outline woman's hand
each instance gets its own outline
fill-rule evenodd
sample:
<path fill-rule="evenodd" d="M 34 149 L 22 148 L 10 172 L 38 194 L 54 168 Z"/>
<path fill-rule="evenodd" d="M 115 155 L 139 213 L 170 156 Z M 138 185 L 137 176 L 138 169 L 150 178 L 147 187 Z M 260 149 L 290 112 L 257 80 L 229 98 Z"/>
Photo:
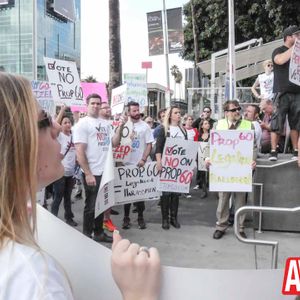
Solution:
<path fill-rule="evenodd" d="M 156 248 L 152 248 L 144 250 L 137 244 L 128 242 L 130 241 L 123 238 L 115 231 L 113 235 L 112 256 L 111 260 L 112 274 L 114 279 L 122 294 L 124 300 L 153 300 L 157 299 L 160 288 L 160 281 L 161 269 L 159 253 Z"/>
<path fill-rule="evenodd" d="M 161 172 L 162 168 L 162 164 L 161 161 L 157 161 L 156 166 L 158 172 Z"/>

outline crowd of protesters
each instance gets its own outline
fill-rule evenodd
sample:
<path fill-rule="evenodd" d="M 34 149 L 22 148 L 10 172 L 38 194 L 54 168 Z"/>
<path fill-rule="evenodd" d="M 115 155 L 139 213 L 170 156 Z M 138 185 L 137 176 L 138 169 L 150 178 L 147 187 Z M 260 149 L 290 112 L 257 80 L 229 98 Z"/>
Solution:
<path fill-rule="evenodd" d="M 288 81 L 289 61 L 296 38 L 300 36 L 300 29 L 294 25 L 284 30 L 284 45 L 274 50 L 272 58 L 264 63 L 265 73 L 256 80 L 252 90 L 256 97 L 260 99 L 260 104 L 250 104 L 243 108 L 238 100 L 229 100 L 224 103 L 223 111 L 224 115 L 218 120 L 211 118 L 211 107 L 205 106 L 196 121 L 192 115 L 184 115 L 177 105 L 159 111 L 157 123 L 151 116 L 143 116 L 138 102 L 128 102 L 127 113 L 118 118 L 118 126 L 114 129 L 112 125 L 111 107 L 97 94 L 90 94 L 86 100 L 87 110 L 86 115 L 72 114 L 62 107 L 54 123 L 48 114 L 40 109 L 34 99 L 28 81 L 24 78 L 4 73 L 0 73 L 0 142 L 1 148 L 0 159 L 2 170 L 0 177 L 1 186 L 0 205 L 0 259 L 3 263 L 7 276 L 0 278 L 0 283 L 6 288 L 3 294 L 5 299 L 17 299 L 19 291 L 16 282 L 22 282 L 24 299 L 45 298 L 53 294 L 56 298 L 73 299 L 72 292 L 67 279 L 56 262 L 40 250 L 35 241 L 36 212 L 35 207 L 36 192 L 40 187 L 48 186 L 46 196 L 52 194 L 51 212 L 57 216 L 61 202 L 64 201 L 64 216 L 67 224 L 77 226 L 72 209 L 72 191 L 77 177 L 77 187 L 84 186 L 84 193 L 80 192 L 75 195 L 84 196 L 85 202 L 83 214 L 83 233 L 97 242 L 113 243 L 112 266 L 113 276 L 125 299 L 127 294 L 133 293 L 136 299 L 142 299 L 147 291 L 149 298 L 156 299 L 159 288 L 160 262 L 156 248 L 146 249 L 121 238 L 118 233 L 114 233 L 114 239 L 103 230 L 115 231 L 116 227 L 110 219 L 111 208 L 95 218 L 95 204 L 110 146 L 116 147 L 120 144 L 123 128 L 129 119 L 132 123 L 130 159 L 124 164 L 142 167 L 151 160 L 156 160 L 157 171 L 161 171 L 163 150 L 167 138 L 209 142 L 210 130 L 253 130 L 255 137 L 253 145 L 253 160 L 250 166 L 255 170 L 258 153 L 270 153 L 269 161 L 277 161 L 279 151 L 285 151 L 286 142 L 280 143 L 280 139 L 288 138 L 285 129 L 287 116 L 290 129 L 292 159 L 297 160 L 300 168 L 300 157 L 298 153 L 300 124 L 300 87 Z M 217 220 L 213 238 L 220 240 L 228 227 L 230 215 L 229 200 L 233 195 L 235 209 L 246 205 L 246 192 L 218 192 Z M 169 230 L 171 226 L 177 229 L 182 228 L 178 219 L 180 193 L 163 191 L 160 201 L 163 230 Z M 208 171 L 195 170 L 196 182 L 194 189 L 202 189 L 201 198 L 208 197 Z M 141 201 L 134 204 L 138 215 L 138 228 L 144 231 L 147 227 L 144 217 L 145 203 Z M 130 211 L 130 204 L 125 204 L 122 228 L 127 229 L 131 228 Z M 244 229 L 245 214 L 237 220 L 239 233 L 243 238 L 247 238 Z M 205 161 L 208 170 L 212 162 L 207 156 Z M 260 95 L 256 90 L 259 85 L 261 89 Z M 273 81 L 272 92 L 269 84 Z M 47 271 L 40 273 L 46 267 Z"/>

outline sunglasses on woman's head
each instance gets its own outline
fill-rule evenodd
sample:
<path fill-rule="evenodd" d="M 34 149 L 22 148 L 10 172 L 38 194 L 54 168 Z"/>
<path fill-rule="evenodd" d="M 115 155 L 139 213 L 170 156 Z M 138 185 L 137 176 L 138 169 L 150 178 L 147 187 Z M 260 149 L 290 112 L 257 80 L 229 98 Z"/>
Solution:
<path fill-rule="evenodd" d="M 40 129 L 49 127 L 53 127 L 51 126 L 53 125 L 52 118 L 46 111 L 42 110 L 42 114 L 43 118 L 40 120 L 38 120 L 38 128 Z"/>
<path fill-rule="evenodd" d="M 269 67 L 273 67 L 273 65 L 271 64 L 266 65 Z"/>

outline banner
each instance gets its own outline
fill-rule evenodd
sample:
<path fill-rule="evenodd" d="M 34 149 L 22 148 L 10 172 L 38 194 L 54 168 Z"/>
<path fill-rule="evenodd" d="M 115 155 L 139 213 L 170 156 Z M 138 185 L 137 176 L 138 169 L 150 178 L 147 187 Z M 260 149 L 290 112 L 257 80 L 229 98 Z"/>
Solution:
<path fill-rule="evenodd" d="M 182 9 L 180 6 L 179 8 L 169 9 L 167 11 L 167 18 L 168 36 L 169 54 L 181 52 L 183 49 L 184 38 L 182 26 Z"/>
<path fill-rule="evenodd" d="M 163 152 L 162 159 L 162 169 L 159 180 L 158 185 L 158 190 L 167 192 L 188 193 L 189 189 L 193 176 L 193 170 L 196 166 L 196 162 L 195 162 L 198 149 L 198 143 L 193 141 L 175 138 L 167 138 Z"/>
<path fill-rule="evenodd" d="M 148 105 L 147 88 L 146 78 L 146 74 L 135 74 L 128 73 L 124 74 L 124 81 L 127 85 L 126 103 L 133 101 L 137 102 L 140 106 L 140 111 L 143 111 L 143 108 Z"/>
<path fill-rule="evenodd" d="M 97 82 L 96 83 L 92 82 L 81 82 L 81 87 L 83 92 L 83 96 L 85 101 L 84 103 L 86 104 L 86 100 L 87 96 L 93 93 L 99 94 L 101 96 L 102 100 L 102 102 L 108 102 L 108 99 L 106 85 L 105 83 L 101 83 Z M 74 111 L 85 112 L 87 111 L 87 107 L 85 106 L 71 106 L 71 111 L 74 112 Z"/>
<path fill-rule="evenodd" d="M 95 218 L 96 218 L 103 212 L 114 205 L 115 200 L 114 199 L 114 165 L 112 151 L 112 143 L 110 143 L 108 151 L 107 158 L 105 162 L 104 172 L 103 173 L 96 200 L 95 209 Z"/>
<path fill-rule="evenodd" d="M 112 115 L 124 113 L 123 112 L 126 101 L 126 99 L 127 85 L 125 84 L 122 85 L 114 89 L 112 89 L 111 98 L 111 103 Z"/>
<path fill-rule="evenodd" d="M 130 136 L 133 130 L 133 125 L 132 121 L 128 120 L 123 127 L 122 133 L 121 134 L 121 138 L 120 145 L 114 148 L 113 149 L 113 157 L 115 162 L 120 162 L 125 163 L 129 160 L 131 152 L 132 142 L 132 140 Z"/>
<path fill-rule="evenodd" d="M 295 43 L 290 61 L 289 70 L 289 81 L 299 86 L 300 86 L 300 40 L 298 39 L 297 38 Z"/>
<path fill-rule="evenodd" d="M 153 12 L 147 13 L 148 35 L 149 55 L 149 56 L 160 55 L 164 54 L 164 40 L 163 31 L 162 16 L 162 12 L 160 11 L 157 11 Z"/>
<path fill-rule="evenodd" d="M 55 114 L 55 104 L 53 100 L 50 85 L 48 82 L 44 81 L 37 81 L 33 80 L 31 81 L 32 91 L 41 108 L 46 111 L 52 116 L 56 115 Z"/>
<path fill-rule="evenodd" d="M 219 131 L 212 131 L 210 137 L 210 155 L 211 165 L 209 171 L 209 179 L 210 191 L 246 192 L 252 192 L 252 170 L 251 166 L 253 159 L 253 153 L 254 131 L 250 130 L 249 131 L 233 130 L 221 130 Z"/>
<path fill-rule="evenodd" d="M 207 169 L 205 163 L 205 158 L 209 157 L 209 143 L 207 142 L 199 142 L 198 155 L 198 170 L 201 171 L 207 171 Z"/>
<path fill-rule="evenodd" d="M 142 168 L 134 165 L 128 165 L 115 168 L 115 200 L 116 204 L 121 204 L 135 201 L 140 200 L 144 201 L 147 200 L 155 200 L 159 199 L 161 193 L 157 191 L 157 184 L 159 176 L 159 173 L 156 168 L 156 162 L 146 163 Z"/>
<path fill-rule="evenodd" d="M 68 106 L 86 106 L 83 98 L 83 93 L 76 65 L 74 62 L 61 60 L 50 58 L 44 57 L 44 60 L 48 77 L 50 83 L 53 99 L 56 101 L 60 101 Z"/>

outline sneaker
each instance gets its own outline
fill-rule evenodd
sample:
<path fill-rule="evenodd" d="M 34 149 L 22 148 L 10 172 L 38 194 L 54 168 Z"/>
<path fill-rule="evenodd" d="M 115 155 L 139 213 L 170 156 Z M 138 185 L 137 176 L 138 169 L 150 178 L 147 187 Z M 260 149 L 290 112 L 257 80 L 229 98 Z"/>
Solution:
<path fill-rule="evenodd" d="M 273 150 L 270 152 L 269 161 L 277 161 L 278 157 L 277 159 L 278 154 L 277 151 Z"/>
<path fill-rule="evenodd" d="M 146 229 L 146 224 L 143 217 L 139 217 L 138 219 L 138 223 L 139 229 Z"/>
<path fill-rule="evenodd" d="M 103 222 L 103 229 L 105 229 L 111 232 L 112 232 L 118 228 L 113 224 L 111 219 L 109 219 L 104 221 Z"/>
<path fill-rule="evenodd" d="M 115 210 L 111 209 L 110 212 L 111 215 L 119 215 L 119 212 Z"/>
<path fill-rule="evenodd" d="M 128 217 L 124 217 L 122 227 L 124 229 L 129 229 L 131 226 L 130 222 L 130 218 Z"/>
<path fill-rule="evenodd" d="M 113 242 L 113 238 L 107 235 L 103 232 L 102 233 L 98 235 L 94 235 L 93 240 L 100 243 L 104 242 L 107 243 L 111 243 Z"/>
<path fill-rule="evenodd" d="M 66 223 L 71 226 L 75 227 L 79 224 L 76 222 L 72 219 L 69 219 L 65 221 L 67 222 Z"/>
<path fill-rule="evenodd" d="M 193 190 L 197 190 L 201 188 L 199 187 L 201 186 L 197 185 L 193 188 Z"/>
<path fill-rule="evenodd" d="M 191 194 L 185 194 L 185 198 L 189 198 L 188 199 L 192 197 Z"/>
<path fill-rule="evenodd" d="M 293 153 L 292 158 L 290 159 L 294 160 L 298 160 L 298 150 L 294 150 Z"/>

